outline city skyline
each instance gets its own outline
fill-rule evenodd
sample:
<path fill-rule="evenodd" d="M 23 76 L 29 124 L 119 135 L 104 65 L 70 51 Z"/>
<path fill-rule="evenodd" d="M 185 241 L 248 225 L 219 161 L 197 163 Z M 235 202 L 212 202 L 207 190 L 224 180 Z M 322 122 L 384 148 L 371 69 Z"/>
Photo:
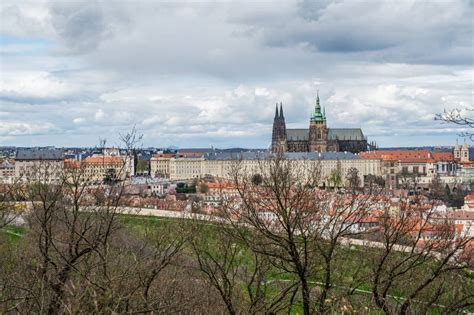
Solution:
<path fill-rule="evenodd" d="M 462 129 L 433 120 L 435 115 L 446 109 L 472 107 L 472 60 L 473 30 L 471 24 L 473 5 L 466 1 L 438 2 L 356 2 L 320 1 L 315 4 L 304 1 L 273 4 L 266 2 L 239 4 L 223 3 L 170 3 L 118 1 L 108 2 L 26 2 L 4 1 L 0 7 L 2 13 L 0 65 L 0 145 L 33 146 L 94 146 L 104 137 L 111 146 L 118 142 L 118 134 L 127 132 L 135 125 L 143 136 L 143 146 L 268 148 L 270 144 L 275 103 L 283 102 L 288 128 L 307 128 L 318 88 L 330 126 L 363 128 L 365 135 L 383 147 L 439 145 L 453 145 Z"/>

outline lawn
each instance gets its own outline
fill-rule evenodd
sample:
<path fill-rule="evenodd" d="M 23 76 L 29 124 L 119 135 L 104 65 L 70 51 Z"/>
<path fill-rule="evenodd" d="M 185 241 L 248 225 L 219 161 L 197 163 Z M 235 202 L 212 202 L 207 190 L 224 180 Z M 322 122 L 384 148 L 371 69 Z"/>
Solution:
<path fill-rule="evenodd" d="M 129 229 L 138 235 L 145 236 L 148 229 L 161 229 L 164 231 L 183 231 L 189 228 L 199 228 L 192 233 L 205 233 L 201 236 L 209 240 L 210 247 L 215 246 L 216 242 L 213 242 L 222 231 L 223 226 L 206 221 L 185 220 L 177 218 L 164 218 L 152 216 L 141 216 L 128 214 L 124 214 L 119 216 L 119 220 L 127 230 Z M 334 284 L 332 293 L 336 295 L 352 286 L 352 278 L 344 275 L 351 275 L 351 271 L 357 268 L 362 268 L 362 273 L 370 275 L 370 268 L 368 252 L 359 246 L 353 246 L 340 249 L 340 265 L 336 267 L 338 271 L 333 278 Z M 370 293 L 371 287 L 369 283 L 369 278 L 358 283 L 357 287 L 351 300 L 353 302 L 362 308 L 365 300 L 370 297 Z M 14 244 L 20 241 L 23 235 L 27 232 L 27 228 L 23 226 L 19 226 L 9 225 L 0 231 L 10 242 Z M 283 274 L 275 270 L 268 278 L 269 281 L 291 281 L 295 276 L 291 274 Z M 243 249 L 240 261 L 243 267 L 252 267 L 253 261 L 251 252 L 247 249 Z M 311 287 L 317 287 L 322 280 L 321 273 L 318 273 L 310 282 Z M 389 294 L 398 298 L 396 299 L 403 299 L 403 289 L 398 290 L 394 290 Z M 474 289 L 471 271 L 466 271 L 467 277 L 471 279 L 470 284 Z M 297 302 L 292 313 L 300 313 L 301 309 Z M 474 311 L 474 306 L 467 309 L 472 312 Z M 436 313 L 441 310 L 431 310 Z M 191 251 L 188 247 L 189 252 L 191 255 Z"/>
<path fill-rule="evenodd" d="M 22 226 L 8 225 L 0 231 L 0 233 L 5 235 L 10 242 L 14 243 L 18 242 L 26 231 L 27 229 L 26 227 Z"/>
<path fill-rule="evenodd" d="M 350 246 L 352 247 L 341 248 L 338 254 L 339 258 L 336 268 L 337 272 L 334 272 L 332 294 L 337 294 L 347 290 L 354 285 L 358 286 L 351 299 L 362 308 L 365 300 L 371 296 L 371 286 L 368 278 L 353 284 L 354 279 L 350 276 L 355 268 L 361 268 L 361 272 L 366 275 L 371 275 L 371 258 L 368 251 L 359 246 Z M 168 226 L 174 224 L 179 225 L 196 223 L 196 221 L 186 220 L 183 224 L 183 219 L 163 218 L 145 216 L 127 215 L 123 215 L 119 218 L 123 224 L 139 232 L 143 232 L 146 227 L 154 227 L 159 228 L 164 225 Z M 216 238 L 217 233 L 221 233 L 222 226 L 217 224 L 210 223 L 206 221 L 202 221 L 202 229 L 198 230 L 205 233 L 205 237 L 211 240 Z M 275 270 L 274 274 L 269 277 L 269 281 L 288 281 L 295 278 L 293 274 L 283 274 Z M 392 290 L 389 295 L 398 300 L 404 300 L 404 289 L 403 284 L 400 288 Z M 246 250 L 243 254 L 245 257 L 241 260 L 247 268 L 252 266 L 252 256 L 250 250 Z M 320 286 L 323 280 L 321 273 L 317 273 L 317 275 L 311 279 L 310 285 L 314 287 Z M 299 312 L 299 307 L 296 303 L 294 314 Z M 433 313 L 440 312 L 441 309 L 432 309 Z M 469 285 L 472 285 L 474 291 L 474 284 L 471 280 Z M 470 307 L 468 311 L 474 311 L 474 307 Z M 210 241 L 209 244 L 215 243 Z M 430 272 L 427 268 L 426 272 Z"/>

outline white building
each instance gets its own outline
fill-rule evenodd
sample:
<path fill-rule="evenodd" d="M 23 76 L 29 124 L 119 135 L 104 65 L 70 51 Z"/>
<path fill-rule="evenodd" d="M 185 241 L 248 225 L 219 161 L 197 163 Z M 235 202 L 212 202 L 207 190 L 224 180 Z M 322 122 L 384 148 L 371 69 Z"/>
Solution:
<path fill-rule="evenodd" d="M 62 178 L 64 171 L 64 154 L 62 150 L 56 149 L 26 149 L 18 148 L 15 160 L 15 178 L 27 182 L 31 181 L 48 182 L 48 183 L 60 181 Z"/>
<path fill-rule="evenodd" d="M 269 153 L 265 152 L 258 153 L 253 152 L 229 153 L 213 153 L 200 157 L 173 157 L 168 159 L 169 167 L 169 178 L 173 180 L 186 180 L 211 176 L 222 178 L 230 178 L 233 168 L 238 164 L 241 169 L 248 173 L 257 174 L 262 172 L 262 165 L 265 169 L 265 158 L 267 158 Z M 316 170 L 320 172 L 319 176 L 326 185 L 330 184 L 328 178 L 334 170 L 339 170 L 343 182 L 351 168 L 357 168 L 360 179 L 361 185 L 363 185 L 365 176 L 370 175 L 381 176 L 381 163 L 379 159 L 361 159 L 356 154 L 341 152 L 326 152 L 322 153 L 314 152 L 305 153 L 293 152 L 285 154 L 287 159 L 293 161 L 298 168 L 307 171 Z"/>
<path fill-rule="evenodd" d="M 462 225 L 462 230 L 461 235 L 464 237 L 474 237 L 474 211 L 470 211 L 459 210 L 459 211 L 448 212 L 448 216 L 452 221 L 455 225 Z"/>
<path fill-rule="evenodd" d="M 162 153 L 160 154 L 156 154 L 151 157 L 150 162 L 150 176 L 154 177 L 163 178 L 169 178 L 170 176 L 170 159 L 176 156 L 174 155 L 176 154 L 166 154 Z"/>
<path fill-rule="evenodd" d="M 133 177 L 131 181 L 132 186 L 133 185 L 143 185 L 146 187 L 146 191 L 147 195 L 164 195 L 166 191 L 171 185 L 171 183 L 167 180 L 155 178 L 145 177 Z"/>
<path fill-rule="evenodd" d="M 14 182 L 15 178 L 15 167 L 14 163 L 6 159 L 4 161 L 0 163 L 0 183 L 7 184 L 11 184 Z"/>

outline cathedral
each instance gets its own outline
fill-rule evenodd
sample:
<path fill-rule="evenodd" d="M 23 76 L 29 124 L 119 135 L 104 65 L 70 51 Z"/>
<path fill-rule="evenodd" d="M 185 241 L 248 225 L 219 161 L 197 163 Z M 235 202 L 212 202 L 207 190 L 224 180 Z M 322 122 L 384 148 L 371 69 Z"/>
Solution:
<path fill-rule="evenodd" d="M 310 118 L 309 129 L 287 129 L 283 112 L 283 108 L 280 102 L 280 110 L 277 103 L 273 125 L 272 140 L 272 152 L 341 152 L 345 151 L 355 153 L 367 151 L 375 144 L 368 144 L 367 139 L 360 128 L 328 128 L 326 119 L 325 108 L 322 111 L 318 94 L 316 101 L 314 112 Z"/>

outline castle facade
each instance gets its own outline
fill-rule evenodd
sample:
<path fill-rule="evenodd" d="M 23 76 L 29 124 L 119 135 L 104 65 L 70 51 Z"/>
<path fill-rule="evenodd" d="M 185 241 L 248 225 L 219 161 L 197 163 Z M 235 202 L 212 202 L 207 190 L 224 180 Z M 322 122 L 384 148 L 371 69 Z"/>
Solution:
<path fill-rule="evenodd" d="M 309 129 L 287 129 L 283 112 L 282 104 L 280 102 L 280 110 L 277 103 L 276 107 L 272 135 L 272 152 L 276 153 L 293 152 L 348 152 L 357 153 L 369 150 L 375 144 L 368 144 L 367 139 L 360 128 L 328 128 L 325 109 L 321 109 L 319 94 L 316 99 L 315 108 L 309 122 Z"/>

